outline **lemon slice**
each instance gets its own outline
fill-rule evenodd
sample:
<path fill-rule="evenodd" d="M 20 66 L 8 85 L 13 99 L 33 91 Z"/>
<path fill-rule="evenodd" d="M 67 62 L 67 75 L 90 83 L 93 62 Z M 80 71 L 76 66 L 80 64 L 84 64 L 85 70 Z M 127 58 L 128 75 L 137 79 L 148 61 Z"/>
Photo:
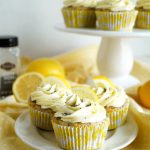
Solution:
<path fill-rule="evenodd" d="M 114 85 L 110 79 L 104 76 L 97 76 L 92 79 L 97 83 L 101 80 L 103 80 L 107 82 L 110 86 L 114 88 Z"/>
<path fill-rule="evenodd" d="M 64 88 L 62 89 L 71 88 L 70 84 L 69 83 L 65 78 L 61 77 L 60 77 L 51 76 L 46 78 L 45 77 L 44 82 L 49 83 L 52 85 L 55 85 L 59 88 Z"/>
<path fill-rule="evenodd" d="M 81 99 L 88 99 L 92 101 L 98 101 L 98 97 L 96 95 L 89 87 L 84 85 L 85 86 L 74 86 L 71 88 L 73 93 L 78 95 Z"/>
<path fill-rule="evenodd" d="M 12 87 L 13 93 L 17 101 L 20 102 L 27 103 L 28 100 L 31 93 L 36 90 L 37 87 L 41 84 L 44 79 L 44 78 L 41 74 L 34 72 L 29 72 L 31 73 L 26 73 L 18 77 L 15 81 L 13 85 L 13 89 Z"/>

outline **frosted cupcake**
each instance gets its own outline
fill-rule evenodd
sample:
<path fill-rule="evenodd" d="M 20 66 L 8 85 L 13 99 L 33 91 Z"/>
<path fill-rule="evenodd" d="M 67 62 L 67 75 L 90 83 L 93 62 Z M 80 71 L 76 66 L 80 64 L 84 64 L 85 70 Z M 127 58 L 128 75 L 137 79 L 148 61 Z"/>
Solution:
<path fill-rule="evenodd" d="M 66 91 L 60 88 L 56 88 L 58 87 L 55 85 L 51 85 L 48 83 L 42 83 L 41 86 L 38 87 L 36 91 L 32 93 L 30 98 L 29 101 L 29 107 L 31 119 L 32 121 L 35 126 L 41 129 L 48 130 L 53 130 L 51 122 L 51 118 L 53 117 L 54 113 L 55 112 L 61 108 L 61 106 L 65 105 L 65 96 L 68 95 L 69 95 L 69 91 Z"/>
<path fill-rule="evenodd" d="M 97 0 L 64 0 L 64 7 L 62 8 L 63 18 L 64 16 L 64 21 L 67 27 L 74 28 L 94 28 L 96 25 L 96 18 L 95 9 L 97 2 Z"/>
<path fill-rule="evenodd" d="M 132 31 L 133 27 L 134 26 L 138 11 L 134 10 L 135 6 L 135 2 L 134 4 L 132 0 L 101 0 L 97 5 L 96 14 L 98 22 L 98 28 L 103 30 L 118 31 Z"/>
<path fill-rule="evenodd" d="M 101 79 L 96 83 L 97 85 L 97 87 L 93 88 L 93 89 L 98 97 L 99 99 L 99 104 L 105 107 L 107 114 L 110 120 L 109 130 L 114 129 L 120 126 L 121 125 L 123 125 L 126 120 L 128 112 L 129 105 L 129 101 L 128 97 L 125 92 L 121 87 L 112 85 L 108 81 Z"/>
<path fill-rule="evenodd" d="M 52 123 L 54 130 L 55 135 L 57 140 L 60 147 L 64 149 L 74 150 L 78 150 L 97 149 L 101 147 L 104 140 L 106 136 L 109 123 L 109 119 L 106 116 L 106 112 L 104 108 L 97 103 L 91 102 L 87 99 L 81 99 L 76 95 L 74 93 L 74 95 L 66 97 L 67 98 L 66 102 L 66 106 L 56 112 L 53 119 L 52 118 Z"/>
<path fill-rule="evenodd" d="M 146 29 L 150 29 L 150 0 L 139 0 L 137 3 L 137 9 L 139 13 L 138 14 L 136 22 L 136 27 L 139 28 Z"/>

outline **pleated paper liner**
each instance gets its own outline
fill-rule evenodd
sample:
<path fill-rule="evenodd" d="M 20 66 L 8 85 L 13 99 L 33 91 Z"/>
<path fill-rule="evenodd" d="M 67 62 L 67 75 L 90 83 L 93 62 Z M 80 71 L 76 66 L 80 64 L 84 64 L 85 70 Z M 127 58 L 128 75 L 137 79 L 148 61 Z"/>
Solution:
<path fill-rule="evenodd" d="M 79 126 L 67 125 L 58 124 L 60 123 L 52 119 L 52 123 L 54 130 L 54 134 L 55 132 L 56 139 L 60 147 L 65 149 L 72 150 L 91 150 L 101 148 L 102 145 L 107 133 L 109 123 L 109 119 L 107 117 L 102 123 L 98 124 L 92 124 L 88 125 L 84 124 L 85 125 L 81 124 Z"/>
<path fill-rule="evenodd" d="M 125 104 L 123 104 L 125 105 L 119 108 L 112 108 L 112 109 L 111 111 L 106 109 L 107 111 L 107 115 L 109 118 L 110 119 L 109 130 L 115 129 L 120 126 L 124 124 L 126 120 L 128 112 L 129 104 L 129 100 L 127 100 Z"/>
<path fill-rule="evenodd" d="M 94 9 L 86 8 L 88 9 L 82 8 L 75 8 L 71 7 L 69 8 L 64 8 L 63 7 L 62 12 L 64 19 L 65 24 L 67 27 L 74 28 L 95 28 L 96 26 L 96 16 L 95 11 Z"/>
<path fill-rule="evenodd" d="M 35 109 L 31 107 L 29 107 L 30 114 L 32 122 L 35 126 L 39 128 L 44 130 L 51 131 L 53 130 L 52 126 L 50 113 L 46 112 L 43 112 L 39 110 Z"/>
<path fill-rule="evenodd" d="M 150 29 L 150 10 L 139 10 L 136 22 L 136 25 L 134 25 L 138 28 L 146 29 Z"/>
<path fill-rule="evenodd" d="M 134 26 L 137 15 L 138 12 L 133 10 L 133 11 L 116 12 L 104 11 L 100 10 L 96 10 L 96 15 L 98 23 L 98 28 L 103 30 L 116 31 L 132 31 L 132 30 Z"/>

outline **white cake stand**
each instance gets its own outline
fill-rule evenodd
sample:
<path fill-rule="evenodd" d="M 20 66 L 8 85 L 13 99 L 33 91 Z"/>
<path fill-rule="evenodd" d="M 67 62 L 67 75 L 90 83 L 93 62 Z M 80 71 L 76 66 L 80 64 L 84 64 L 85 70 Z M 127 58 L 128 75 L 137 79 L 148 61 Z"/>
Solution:
<path fill-rule="evenodd" d="M 106 31 L 95 29 L 82 29 L 70 28 L 66 28 L 64 24 L 63 23 L 61 24 L 57 24 L 55 27 L 57 30 L 65 32 L 82 34 L 87 35 L 95 36 L 99 36 L 103 37 L 102 40 L 98 53 L 97 60 L 98 69 L 99 69 L 101 75 L 104 75 L 110 78 L 114 83 L 124 87 L 124 89 L 128 88 L 135 85 L 139 83 L 139 80 L 134 77 L 130 75 L 130 73 L 132 69 L 134 60 L 131 48 L 128 41 L 129 38 L 141 38 L 150 37 L 150 31 L 146 30 L 135 29 L 131 32 L 122 32 Z"/>

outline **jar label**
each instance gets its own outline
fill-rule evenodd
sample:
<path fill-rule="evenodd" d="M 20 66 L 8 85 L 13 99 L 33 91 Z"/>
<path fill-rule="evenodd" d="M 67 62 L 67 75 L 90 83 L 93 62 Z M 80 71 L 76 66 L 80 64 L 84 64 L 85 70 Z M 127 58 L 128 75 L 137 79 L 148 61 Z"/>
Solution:
<path fill-rule="evenodd" d="M 9 71 L 15 68 L 16 67 L 15 64 L 14 64 L 10 62 L 6 62 L 0 65 L 1 69 Z"/>
<path fill-rule="evenodd" d="M 2 97 L 3 96 L 7 96 L 12 94 L 12 85 L 17 76 L 18 75 L 12 74 L 11 75 L 3 76 L 1 76 L 0 81 L 0 96 Z"/>

